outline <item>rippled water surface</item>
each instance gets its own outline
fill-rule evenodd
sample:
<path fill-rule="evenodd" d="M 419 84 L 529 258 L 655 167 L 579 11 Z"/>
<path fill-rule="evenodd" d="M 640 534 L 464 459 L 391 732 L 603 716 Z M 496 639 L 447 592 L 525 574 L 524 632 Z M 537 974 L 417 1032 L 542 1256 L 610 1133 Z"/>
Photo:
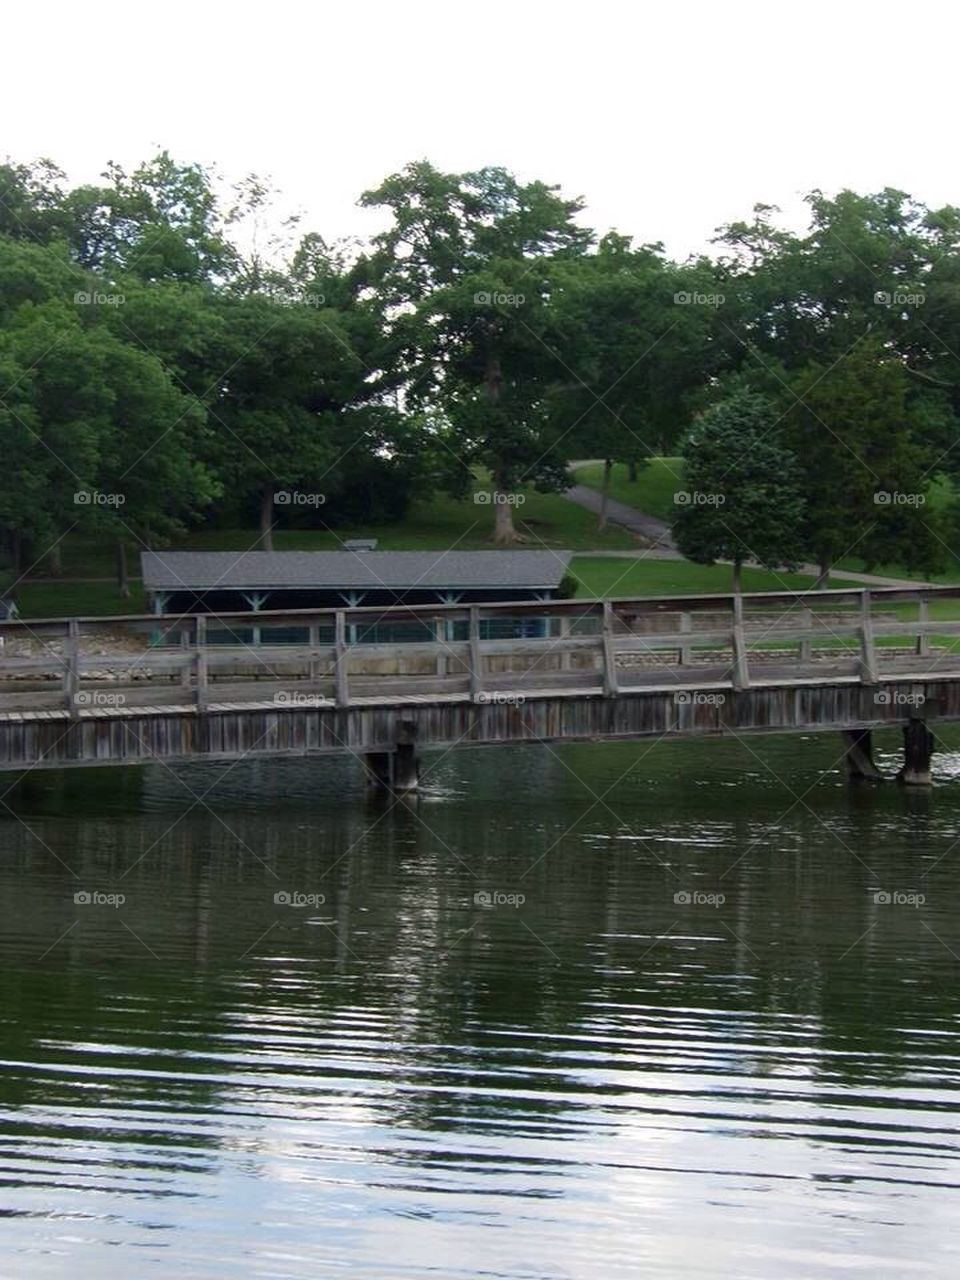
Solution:
<path fill-rule="evenodd" d="M 960 958 L 960 738 L 945 743 L 931 795 L 845 784 L 834 738 L 747 741 L 463 750 L 427 758 L 421 799 L 392 805 L 367 793 L 353 761 L 266 762 L 32 776 L 8 794 L 2 828 L 0 1276 L 372 1278 L 960 1276 L 958 985 Z"/>

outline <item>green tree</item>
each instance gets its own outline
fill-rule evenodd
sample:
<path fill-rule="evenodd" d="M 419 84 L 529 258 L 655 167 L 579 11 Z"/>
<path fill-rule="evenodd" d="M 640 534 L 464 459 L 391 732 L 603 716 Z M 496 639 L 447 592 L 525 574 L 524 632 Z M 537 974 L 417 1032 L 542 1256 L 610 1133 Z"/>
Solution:
<path fill-rule="evenodd" d="M 878 341 L 867 337 L 839 362 L 813 363 L 794 374 L 782 399 L 784 436 L 798 461 L 801 490 L 805 498 L 804 544 L 820 568 L 820 584 L 825 586 L 831 565 L 844 556 L 859 556 L 870 566 L 897 561 L 911 568 L 933 568 L 938 561 L 937 535 L 926 509 L 926 496 L 938 452 L 929 441 L 938 434 L 931 427 L 938 413 L 923 389 L 914 386 L 901 359 Z"/>
<path fill-rule="evenodd" d="M 558 327 L 551 300 L 555 284 L 551 269 L 563 258 L 583 253 L 592 235 L 575 222 L 582 205 L 540 182 L 523 184 L 502 168 L 489 168 L 466 174 L 445 174 L 423 162 L 411 165 L 362 197 L 363 205 L 389 209 L 393 220 L 359 267 L 380 297 L 388 326 L 386 356 L 403 373 L 403 394 L 411 408 L 439 410 L 446 427 L 437 440 L 452 453 L 460 472 L 452 486 L 464 490 L 473 467 L 482 466 L 491 473 L 495 516 L 494 541 L 507 544 L 517 538 L 509 495 L 523 482 L 547 491 L 563 489 L 572 440 L 551 415 L 550 392 L 556 382 L 570 376 L 557 349 Z"/>
<path fill-rule="evenodd" d="M 749 559 L 769 568 L 795 565 L 802 547 L 801 521 L 803 506 L 797 484 L 794 458 L 775 435 L 776 410 L 769 400 L 742 390 L 706 411 L 694 424 L 683 447 L 685 490 L 676 496 L 679 501 L 672 534 L 683 554 L 698 563 L 711 564 L 720 559 L 733 562 L 733 591 L 740 592 L 742 564 Z"/>

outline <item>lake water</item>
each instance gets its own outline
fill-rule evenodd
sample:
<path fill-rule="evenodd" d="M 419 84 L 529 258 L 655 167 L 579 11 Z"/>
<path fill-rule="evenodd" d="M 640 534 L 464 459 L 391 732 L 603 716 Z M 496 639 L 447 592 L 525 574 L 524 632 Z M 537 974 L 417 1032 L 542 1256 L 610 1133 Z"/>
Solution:
<path fill-rule="evenodd" d="M 960 736 L 946 741 L 932 794 L 846 784 L 835 737 L 462 750 L 427 757 L 421 798 L 396 804 L 368 794 L 353 762 L 343 759 L 34 775 L 9 796 L 1 834 L 1 1276 L 292 1280 L 325 1277 L 551 1280 L 636 1277 L 953 1277 L 960 1274 L 958 1090 L 960 1074 L 960 754 Z M 884 766 L 897 767 L 894 736 L 881 739 Z"/>

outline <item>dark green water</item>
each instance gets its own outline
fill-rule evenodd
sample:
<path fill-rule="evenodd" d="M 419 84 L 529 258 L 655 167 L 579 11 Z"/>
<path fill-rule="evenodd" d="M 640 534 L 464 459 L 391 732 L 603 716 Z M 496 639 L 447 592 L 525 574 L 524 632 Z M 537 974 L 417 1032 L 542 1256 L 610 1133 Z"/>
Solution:
<path fill-rule="evenodd" d="M 367 1278 L 916 1277 L 960 1275 L 958 1096 L 960 1038 L 960 752 L 937 757 L 941 781 L 931 796 L 908 796 L 893 786 L 850 790 L 837 768 L 838 742 L 833 738 L 458 751 L 429 759 L 421 800 L 392 807 L 368 797 L 350 760 L 36 775 L 17 792 L 2 827 L 1 1272 L 2 1277 Z M 76 892 L 125 895 L 121 905 L 74 902 Z M 314 895 L 302 908 L 275 902 L 276 893 Z M 502 895 L 498 906 L 477 905 L 475 894 Z"/>

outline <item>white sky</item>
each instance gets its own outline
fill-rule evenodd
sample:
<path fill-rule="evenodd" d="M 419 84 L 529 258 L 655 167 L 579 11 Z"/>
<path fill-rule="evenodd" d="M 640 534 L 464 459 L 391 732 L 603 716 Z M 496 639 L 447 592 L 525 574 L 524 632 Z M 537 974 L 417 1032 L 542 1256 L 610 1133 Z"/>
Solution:
<path fill-rule="evenodd" d="M 0 149 L 20 161 L 48 155 L 78 181 L 95 180 L 108 158 L 130 167 L 163 145 L 179 159 L 214 164 L 231 180 L 251 171 L 270 175 L 308 226 L 329 238 L 373 231 L 376 216 L 353 207 L 361 191 L 415 158 L 455 171 L 496 163 L 587 197 L 589 224 L 663 242 L 677 256 L 705 247 L 714 228 L 766 200 L 799 217 L 805 190 L 897 186 L 933 205 L 960 201 L 960 182 L 954 182 L 958 21 L 956 6 L 917 0 L 909 6 L 878 0 L 742 3 L 486 0 L 479 5 L 440 0 L 330 4 L 207 0 L 78 4 L 54 1 L 5 10 Z"/>

